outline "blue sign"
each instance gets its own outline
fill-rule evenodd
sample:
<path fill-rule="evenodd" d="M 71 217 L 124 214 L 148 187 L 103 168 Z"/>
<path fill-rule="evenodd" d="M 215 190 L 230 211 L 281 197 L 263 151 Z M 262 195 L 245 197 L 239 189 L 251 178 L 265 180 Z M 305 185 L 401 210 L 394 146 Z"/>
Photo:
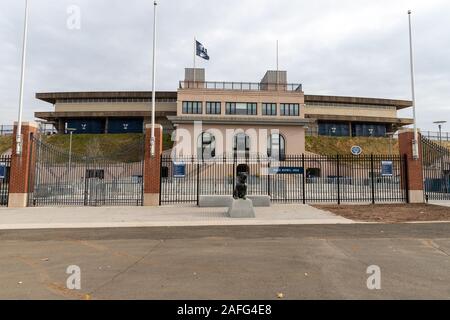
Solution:
<path fill-rule="evenodd" d="M 269 174 L 304 174 L 304 168 L 302 167 L 270 167 L 268 171 L 269 171 Z"/>
<path fill-rule="evenodd" d="M 0 179 L 4 179 L 6 176 L 6 165 L 2 164 L 0 164 Z"/>
<path fill-rule="evenodd" d="M 361 154 L 362 152 L 362 148 L 359 146 L 353 146 L 351 149 L 351 153 L 356 156 Z"/>
<path fill-rule="evenodd" d="M 393 176 L 393 161 L 382 161 L 381 164 L 381 175 L 384 176 Z"/>
<path fill-rule="evenodd" d="M 186 174 L 186 165 L 183 163 L 174 163 L 173 166 L 173 176 L 176 178 L 184 178 Z"/>

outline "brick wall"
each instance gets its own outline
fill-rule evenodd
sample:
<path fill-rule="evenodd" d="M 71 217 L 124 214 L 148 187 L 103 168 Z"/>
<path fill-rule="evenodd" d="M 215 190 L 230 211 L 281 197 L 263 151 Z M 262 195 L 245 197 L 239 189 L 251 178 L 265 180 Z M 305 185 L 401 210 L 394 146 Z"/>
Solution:
<path fill-rule="evenodd" d="M 29 182 L 30 173 L 34 167 L 34 154 L 32 151 L 32 144 L 31 137 L 37 134 L 37 125 L 33 123 L 23 123 L 22 128 L 22 151 L 21 155 L 16 155 L 16 138 L 17 126 L 15 123 L 14 130 L 10 174 L 9 197 L 9 207 L 22 207 L 26 206 L 27 200 L 27 196 L 30 187 Z"/>
<path fill-rule="evenodd" d="M 162 126 L 158 125 L 155 126 L 155 153 L 154 157 L 151 157 L 150 141 L 151 137 L 151 126 L 147 124 L 145 132 L 145 151 L 144 174 L 144 206 L 155 206 L 159 205 L 160 181 L 160 170 L 162 150 L 163 147 L 162 142 L 162 138 L 163 130 Z"/>
<path fill-rule="evenodd" d="M 407 175 L 407 181 L 409 193 L 409 201 L 412 203 L 423 203 L 423 178 L 422 157 L 422 153 L 421 138 L 420 133 L 418 138 L 419 148 L 419 158 L 415 160 L 413 157 L 412 144 L 413 139 L 414 141 L 414 134 L 413 130 L 409 129 L 404 129 L 399 131 L 399 149 L 401 156 L 406 155 Z"/>

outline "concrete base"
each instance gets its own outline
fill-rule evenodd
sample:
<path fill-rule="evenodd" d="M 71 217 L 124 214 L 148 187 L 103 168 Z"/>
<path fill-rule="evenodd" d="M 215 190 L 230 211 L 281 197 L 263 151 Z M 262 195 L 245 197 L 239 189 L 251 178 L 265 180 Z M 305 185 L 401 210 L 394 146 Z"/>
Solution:
<path fill-rule="evenodd" d="M 422 190 L 409 190 L 409 202 L 412 203 L 423 203 L 425 202 L 424 197 L 424 191 Z"/>
<path fill-rule="evenodd" d="M 199 195 L 199 207 L 230 207 L 233 201 L 233 197 L 226 195 Z M 262 195 L 250 195 L 246 197 L 252 201 L 254 207 L 270 207 L 271 205 L 270 196 Z"/>
<path fill-rule="evenodd" d="M 234 218 L 255 218 L 255 212 L 254 210 L 252 201 L 249 199 L 244 199 L 246 200 L 240 199 L 233 199 L 233 200 L 230 207 L 229 208 L 227 213 L 229 217 Z"/>
<path fill-rule="evenodd" d="M 28 194 L 26 193 L 10 193 L 8 199 L 8 207 L 13 208 L 23 208 L 27 207 L 28 198 Z"/>
<path fill-rule="evenodd" d="M 157 192 L 156 194 L 144 193 L 143 204 L 145 206 L 159 206 L 159 195 Z"/>

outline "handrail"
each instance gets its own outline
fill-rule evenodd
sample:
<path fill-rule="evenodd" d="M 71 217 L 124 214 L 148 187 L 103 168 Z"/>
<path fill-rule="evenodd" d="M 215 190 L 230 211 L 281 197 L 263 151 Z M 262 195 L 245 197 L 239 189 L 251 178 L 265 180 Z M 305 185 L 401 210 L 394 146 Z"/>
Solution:
<path fill-rule="evenodd" d="M 301 92 L 302 90 L 302 84 L 276 83 L 264 83 L 242 82 L 229 82 L 221 81 L 223 82 L 211 81 L 179 81 L 179 89 L 195 89 L 218 90 L 227 90 L 250 91 L 278 91 Z"/>

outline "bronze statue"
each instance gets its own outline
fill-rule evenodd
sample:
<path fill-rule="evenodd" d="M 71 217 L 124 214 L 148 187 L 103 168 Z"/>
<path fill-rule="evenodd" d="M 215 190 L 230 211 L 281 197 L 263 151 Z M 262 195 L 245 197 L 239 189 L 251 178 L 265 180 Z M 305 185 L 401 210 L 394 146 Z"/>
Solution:
<path fill-rule="evenodd" d="M 246 199 L 247 191 L 247 184 L 246 186 L 247 174 L 244 172 L 239 172 L 237 176 L 237 180 L 235 188 L 233 192 L 233 198 L 236 199 L 241 199 L 245 200 Z"/>

